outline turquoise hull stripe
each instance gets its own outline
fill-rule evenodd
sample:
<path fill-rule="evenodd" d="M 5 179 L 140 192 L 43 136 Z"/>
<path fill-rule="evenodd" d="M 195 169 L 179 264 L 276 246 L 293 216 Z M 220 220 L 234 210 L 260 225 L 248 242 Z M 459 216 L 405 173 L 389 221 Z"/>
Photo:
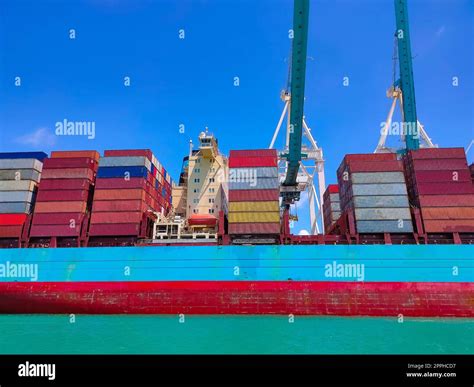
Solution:
<path fill-rule="evenodd" d="M 286 280 L 305 281 L 358 281 L 381 282 L 474 282 L 474 246 L 468 245 L 342 246 L 218 246 L 78 248 L 22 249 L 0 249 L 0 282 L 31 282 L 31 276 L 22 277 L 14 274 L 12 267 L 19 264 L 37 264 L 37 280 L 43 282 L 54 282 L 73 281 L 78 282 L 117 281 L 247 281 L 251 280 L 272 281 Z"/>

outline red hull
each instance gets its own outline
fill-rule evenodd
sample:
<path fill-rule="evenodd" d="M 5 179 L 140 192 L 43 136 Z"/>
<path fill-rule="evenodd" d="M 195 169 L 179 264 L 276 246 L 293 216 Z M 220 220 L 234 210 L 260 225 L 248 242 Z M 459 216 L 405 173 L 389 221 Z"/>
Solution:
<path fill-rule="evenodd" d="M 183 281 L 179 282 L 96 282 L 29 283 L 23 282 L 0 283 L 0 313 L 65 313 L 100 314 L 276 314 L 358 316 L 388 316 L 395 317 L 399 315 L 422 317 L 474 317 L 474 283 L 373 283 L 268 281 L 268 282 Z"/>

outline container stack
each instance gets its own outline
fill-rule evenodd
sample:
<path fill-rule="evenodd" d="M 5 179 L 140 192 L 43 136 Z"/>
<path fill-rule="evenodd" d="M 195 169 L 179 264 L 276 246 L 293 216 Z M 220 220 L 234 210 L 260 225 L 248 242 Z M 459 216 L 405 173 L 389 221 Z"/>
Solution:
<path fill-rule="evenodd" d="M 409 151 L 404 158 L 410 199 L 413 205 L 420 208 L 424 226 L 425 232 L 430 233 L 459 232 L 474 232 L 474 189 L 471 179 L 471 175 L 463 148 L 433 148 Z"/>
<path fill-rule="evenodd" d="M 45 159 L 40 183 L 38 187 L 38 192 L 30 234 L 30 242 L 34 244 L 35 238 L 80 238 L 85 235 L 87 219 L 93 194 L 93 187 L 98 166 L 99 153 L 95 151 L 53 151 L 50 158 Z"/>
<path fill-rule="evenodd" d="M 0 153 L 0 239 L 15 239 L 20 240 L 28 216 L 32 211 L 36 195 L 37 185 L 40 180 L 41 173 L 43 166 L 43 160 L 48 156 L 42 152 L 9 152 L 7 153 Z"/>
<path fill-rule="evenodd" d="M 230 151 L 229 164 L 229 205 L 228 222 L 230 235 L 247 235 L 280 234 L 280 228 L 278 161 L 276 150 L 270 149 L 250 150 Z"/>
<path fill-rule="evenodd" d="M 154 212 L 166 214 L 169 210 L 171 205 L 171 188 L 169 176 L 149 149 L 141 150 L 108 150 L 104 152 L 104 157 L 100 158 L 92 211 L 91 221 L 89 232 L 89 237 L 106 237 L 110 236 L 131 237 L 151 237 L 151 226 L 154 219 Z"/>
<path fill-rule="evenodd" d="M 339 193 L 339 186 L 336 184 L 330 184 L 327 188 L 323 196 L 323 213 L 325 232 L 328 233 L 332 225 L 339 219 L 341 215 L 341 211 Z"/>
<path fill-rule="evenodd" d="M 172 180 L 170 175 L 153 154 L 152 159 L 151 170 L 152 174 L 155 179 L 155 186 L 159 193 L 160 200 L 160 204 L 163 208 L 164 213 L 168 214 L 172 207 Z"/>
<path fill-rule="evenodd" d="M 396 154 L 386 153 L 382 154 L 352 154 L 346 155 L 337 171 L 342 212 L 353 210 L 358 233 L 404 233 L 413 232 L 413 228 L 402 161 L 397 160 Z"/>

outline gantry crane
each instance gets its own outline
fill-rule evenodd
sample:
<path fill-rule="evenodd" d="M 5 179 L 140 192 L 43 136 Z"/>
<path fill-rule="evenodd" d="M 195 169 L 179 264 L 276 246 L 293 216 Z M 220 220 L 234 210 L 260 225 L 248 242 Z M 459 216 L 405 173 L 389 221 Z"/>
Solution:
<path fill-rule="evenodd" d="M 279 152 L 279 165 L 283 171 L 281 179 L 281 187 L 282 205 L 284 209 L 288 210 L 290 205 L 298 201 L 302 191 L 307 191 L 310 212 L 311 234 L 322 232 L 323 222 L 318 222 L 322 216 L 322 208 L 323 192 L 325 187 L 324 164 L 322 149 L 318 146 L 304 117 L 305 79 L 307 51 L 309 8 L 309 0 L 294 0 L 293 35 L 288 84 L 286 89 L 282 91 L 281 97 L 284 102 L 284 107 L 269 147 L 273 148 L 286 115 L 287 119 L 285 148 Z"/>
<path fill-rule="evenodd" d="M 402 129 L 400 132 L 406 148 L 401 151 L 410 150 L 415 150 L 420 148 L 420 139 L 425 142 L 421 146 L 431 148 L 435 146 L 427 134 L 424 128 L 418 120 L 416 107 L 411 46 L 408 17 L 407 0 L 395 0 L 396 31 L 395 36 L 396 41 L 394 53 L 394 61 L 398 55 L 399 71 L 399 79 L 395 79 L 395 65 L 393 70 L 394 75 L 393 84 L 387 92 L 387 97 L 392 98 L 392 104 L 383 128 L 376 148 L 374 153 L 385 152 L 391 152 L 395 150 L 387 147 L 385 143 L 392 124 L 392 120 L 395 108 L 398 100 L 400 105 L 402 118 Z"/>

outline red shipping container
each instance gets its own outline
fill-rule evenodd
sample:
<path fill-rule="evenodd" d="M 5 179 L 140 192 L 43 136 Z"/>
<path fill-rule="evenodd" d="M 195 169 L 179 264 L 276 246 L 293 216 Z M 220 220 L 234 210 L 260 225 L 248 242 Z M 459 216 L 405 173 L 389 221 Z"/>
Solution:
<path fill-rule="evenodd" d="M 474 188 L 471 182 L 452 182 L 450 183 L 420 183 L 416 185 L 416 190 L 419 195 L 434 195 L 467 194 L 474 194 Z"/>
<path fill-rule="evenodd" d="M 23 225 L 18 225 L 14 226 L 10 225 L 7 226 L 4 225 L 0 226 L 0 238 L 20 238 L 22 233 Z"/>
<path fill-rule="evenodd" d="M 280 223 L 232 223 L 228 226 L 229 228 L 229 234 L 233 235 L 242 234 L 280 234 Z"/>
<path fill-rule="evenodd" d="M 429 206 L 438 207 L 446 207 L 450 206 L 455 207 L 474 207 L 474 195 L 446 195 L 443 194 L 439 195 L 423 195 L 419 196 L 419 202 L 421 207 L 431 207 Z"/>
<path fill-rule="evenodd" d="M 413 159 L 455 159 L 459 158 L 462 159 L 466 159 L 466 155 L 464 149 L 465 148 L 427 148 L 415 150 L 408 151 L 408 157 L 411 157 Z"/>
<path fill-rule="evenodd" d="M 266 190 L 229 190 L 229 202 L 250 201 L 274 201 L 272 200 L 278 201 L 280 196 L 279 190 L 271 189 Z"/>
<path fill-rule="evenodd" d="M 353 162 L 370 162 L 393 161 L 397 161 L 397 155 L 393 153 L 372 153 L 368 154 L 346 154 L 342 163 L 349 164 Z"/>
<path fill-rule="evenodd" d="M 136 188 L 145 189 L 147 183 L 145 179 L 141 178 L 134 178 L 136 177 L 126 180 L 123 178 L 100 178 L 96 179 L 96 183 L 95 185 L 96 189 L 131 189 Z"/>
<path fill-rule="evenodd" d="M 229 159 L 229 168 L 254 167 L 277 167 L 277 157 L 246 157 L 238 158 L 234 157 Z"/>
<path fill-rule="evenodd" d="M 89 190 L 42 190 L 42 189 L 38 191 L 36 202 L 61 201 L 87 201 L 89 194 Z"/>
<path fill-rule="evenodd" d="M 43 176 L 39 184 L 39 190 L 80 190 L 84 189 L 88 190 L 91 185 L 91 181 L 88 179 L 44 179 Z"/>
<path fill-rule="evenodd" d="M 398 160 L 396 161 L 385 161 L 375 162 L 355 161 L 351 162 L 347 167 L 348 171 L 352 173 L 359 172 L 404 172 L 403 162 Z M 346 165 L 341 165 L 337 172 L 339 177 L 345 170 Z"/>
<path fill-rule="evenodd" d="M 331 193 L 337 193 L 339 192 L 339 188 L 338 184 L 332 184 L 328 185 L 326 192 Z"/>
<path fill-rule="evenodd" d="M 98 162 L 100 157 L 100 154 L 96 151 L 89 151 L 86 150 L 82 151 L 52 151 L 51 154 L 51 158 L 91 158 Z"/>
<path fill-rule="evenodd" d="M 71 227 L 69 223 L 64 225 L 32 225 L 30 231 L 30 237 L 72 237 L 79 236 L 80 232 L 80 224 L 76 224 L 76 227 Z"/>
<path fill-rule="evenodd" d="M 9 225 L 23 225 L 27 217 L 27 214 L 0 214 L 0 226 Z"/>
<path fill-rule="evenodd" d="M 278 157 L 277 150 L 273 149 L 267 149 L 269 148 L 265 149 L 261 149 L 243 150 L 230 150 L 229 158 L 256 157 Z"/>
<path fill-rule="evenodd" d="M 147 157 L 151 162 L 152 160 L 152 151 L 149 149 L 129 149 L 127 150 L 105 150 L 104 153 L 104 157 L 119 156 L 117 157 L 124 156 L 143 156 Z"/>
<path fill-rule="evenodd" d="M 144 214 L 140 212 L 122 212 L 118 213 L 114 212 L 94 212 L 91 216 L 91 224 L 97 224 L 120 223 L 140 223 Z"/>
<path fill-rule="evenodd" d="M 94 194 L 94 200 L 129 200 L 127 199 L 136 200 L 145 200 L 146 191 L 141 189 L 118 189 L 114 190 L 96 190 Z"/>
<path fill-rule="evenodd" d="M 431 182 L 471 182 L 471 178 L 470 174 L 468 170 L 463 169 L 461 170 L 444 170 L 440 171 L 436 170 L 430 170 L 414 171 L 411 175 L 411 177 L 415 177 L 416 183 Z"/>
<path fill-rule="evenodd" d="M 135 236 L 139 235 L 140 229 L 140 224 L 91 224 L 89 230 L 89 236 Z"/>
<path fill-rule="evenodd" d="M 85 212 L 86 208 L 86 202 L 77 201 L 69 202 L 40 202 L 35 204 L 34 213 L 53 213 L 62 212 L 60 213 L 69 212 Z"/>
<path fill-rule="evenodd" d="M 93 180 L 94 176 L 95 176 L 94 171 L 88 168 L 66 168 L 64 169 L 45 169 L 42 171 L 41 178 L 50 179 L 86 179 Z"/>
<path fill-rule="evenodd" d="M 413 162 L 409 164 L 409 169 L 413 169 L 417 171 L 426 170 L 460 170 L 468 168 L 467 163 L 465 159 L 423 159 L 419 160 L 413 160 Z"/>
<path fill-rule="evenodd" d="M 423 222 L 424 226 L 425 232 L 432 233 L 455 232 L 474 232 L 474 219 L 468 219 L 466 220 L 427 220 Z"/>
<path fill-rule="evenodd" d="M 329 184 L 326 190 L 323 195 L 324 198 L 329 198 L 330 194 L 334 194 L 339 193 L 339 188 L 338 184 L 331 184 L 330 186 Z"/>
<path fill-rule="evenodd" d="M 82 158 L 48 158 L 44 159 L 43 164 L 43 170 L 48 169 L 53 169 L 60 168 L 58 169 L 71 168 L 90 168 L 97 172 L 98 166 L 98 162 L 91 158 Z"/>
<path fill-rule="evenodd" d="M 150 185 L 152 184 L 146 184 L 145 188 L 145 192 L 151 196 L 151 197 L 156 198 L 158 196 L 156 191 L 153 186 Z"/>
<path fill-rule="evenodd" d="M 76 225 L 81 223 L 84 217 L 84 213 L 35 213 L 33 219 L 32 224 L 37 225 L 70 225 L 73 221 Z"/>
<path fill-rule="evenodd" d="M 111 201 L 94 201 L 92 209 L 93 213 L 96 212 L 105 212 L 109 211 L 120 212 L 128 211 L 133 212 L 135 211 L 144 212 L 148 209 L 148 205 L 144 202 L 140 200 L 115 200 Z"/>
<path fill-rule="evenodd" d="M 158 201 L 153 198 L 149 195 L 147 194 L 145 197 L 145 202 L 150 208 L 155 209 Z"/>

